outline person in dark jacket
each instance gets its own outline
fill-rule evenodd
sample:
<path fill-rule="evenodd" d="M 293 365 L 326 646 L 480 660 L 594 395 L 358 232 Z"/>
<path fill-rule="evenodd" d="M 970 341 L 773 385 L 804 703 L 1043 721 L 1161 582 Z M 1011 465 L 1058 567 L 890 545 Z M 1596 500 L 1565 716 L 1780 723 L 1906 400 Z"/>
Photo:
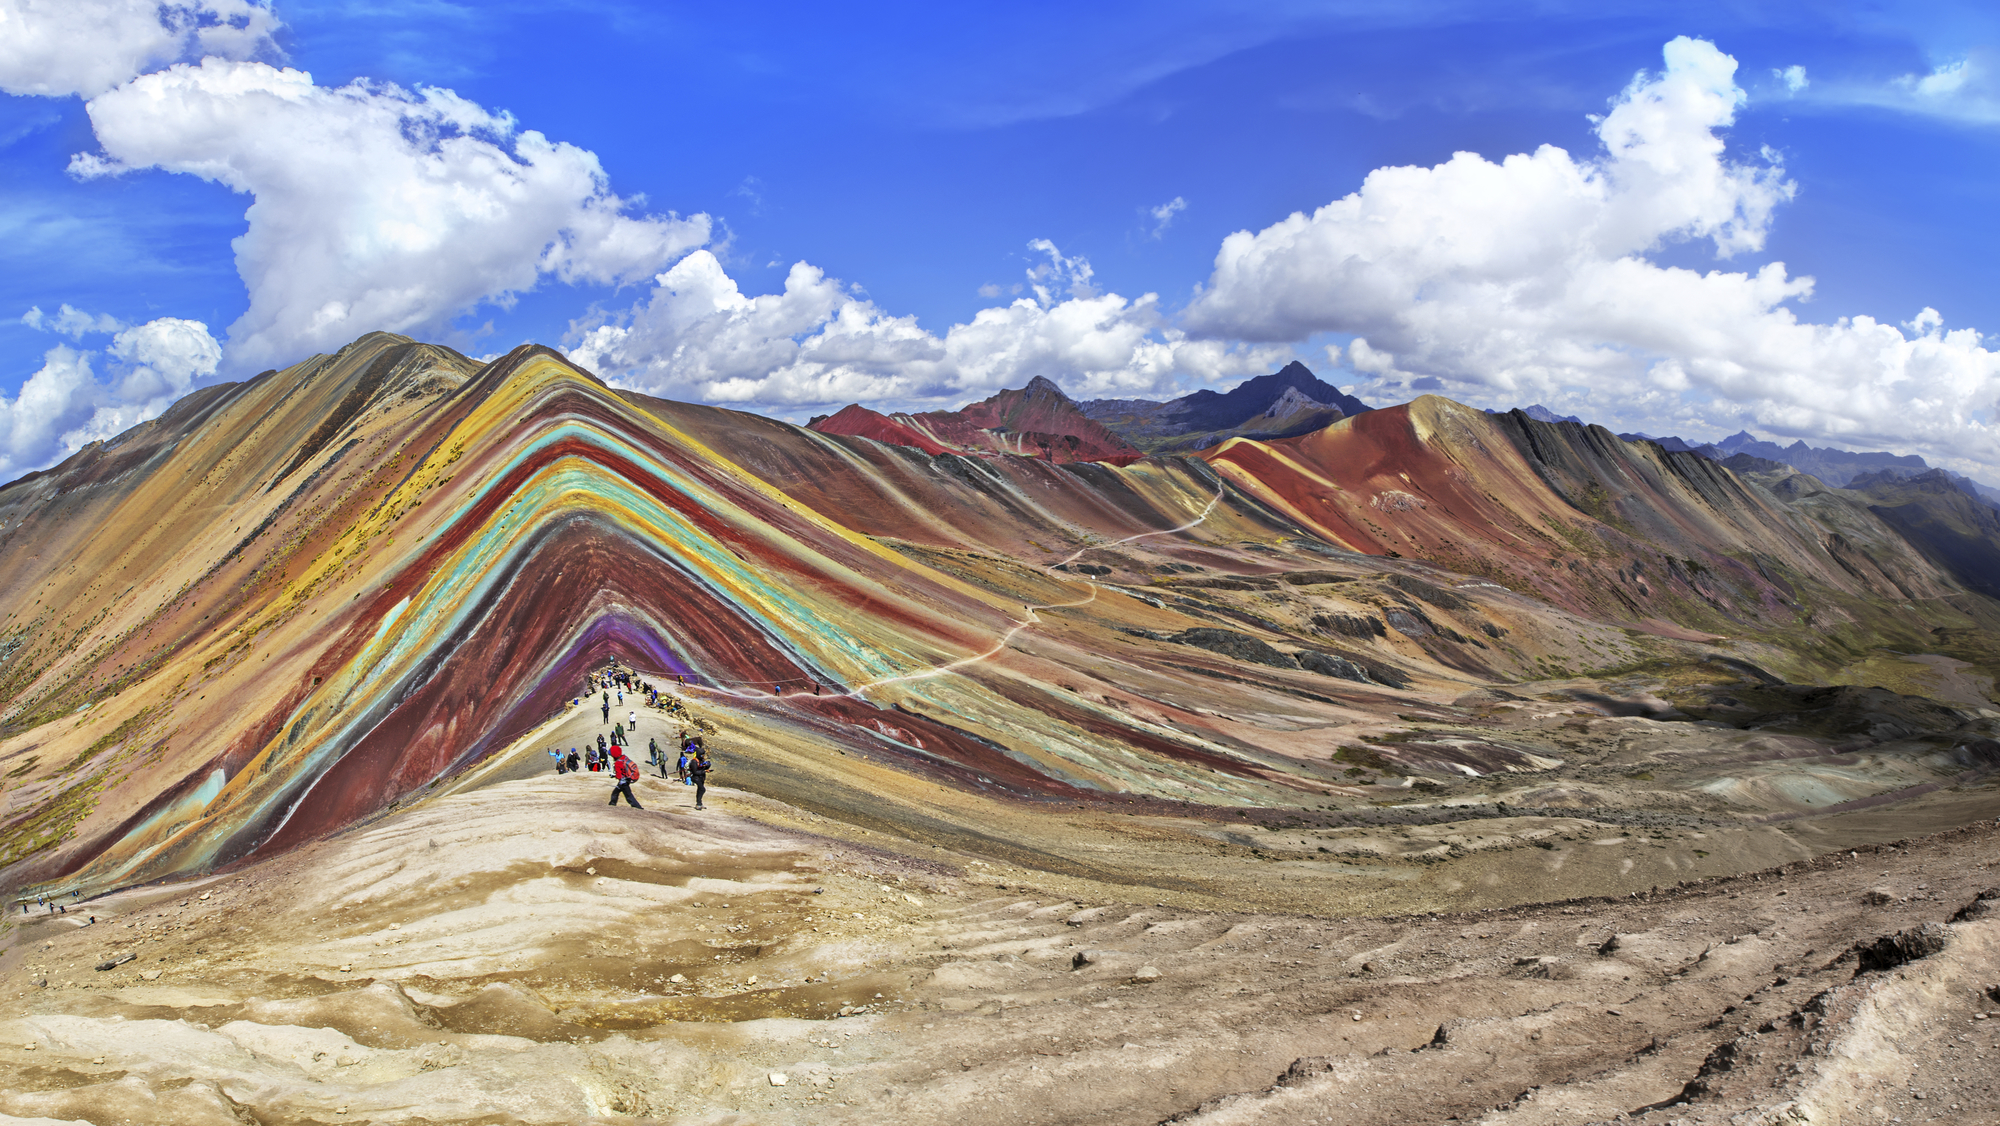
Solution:
<path fill-rule="evenodd" d="M 704 801 L 706 789 L 706 778 L 713 765 L 707 757 L 705 749 L 697 747 L 693 757 L 688 763 L 687 772 L 695 788 L 695 809 L 700 810 L 705 808 Z"/>

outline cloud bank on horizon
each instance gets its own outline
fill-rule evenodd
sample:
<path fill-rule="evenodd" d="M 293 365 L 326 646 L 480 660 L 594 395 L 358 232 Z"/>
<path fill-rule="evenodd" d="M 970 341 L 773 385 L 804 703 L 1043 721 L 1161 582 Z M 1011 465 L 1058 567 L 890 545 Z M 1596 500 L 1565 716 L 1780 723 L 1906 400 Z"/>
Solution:
<path fill-rule="evenodd" d="M 44 465 L 159 412 L 203 379 L 292 362 L 377 329 L 441 336 L 470 312 L 506 309 L 551 281 L 613 291 L 571 322 L 571 355 L 618 385 L 658 395 L 794 414 L 856 400 L 887 407 L 949 405 L 1045 374 L 1080 397 L 1162 396 L 1268 371 L 1331 335 L 1365 398 L 1390 402 L 1427 389 L 1502 408 L 1538 400 L 1623 429 L 1727 432 L 1752 415 L 1768 429 L 1863 448 L 1909 449 L 1976 476 L 2000 470 L 2000 359 L 1972 327 L 1946 326 L 1931 308 L 1813 323 L 1797 313 L 1816 283 L 1775 262 L 1727 268 L 1764 250 L 1773 223 L 1799 190 L 1775 152 L 1731 157 L 1724 137 L 1746 99 L 1735 59 L 1704 39 L 1668 41 L 1660 71 L 1640 71 L 1593 124 L 1600 151 L 1580 157 L 1551 144 L 1495 161 L 1466 151 L 1432 166 L 1377 167 L 1351 194 L 1223 239 L 1210 272 L 1185 305 L 1104 291 L 1086 257 L 1034 239 L 1020 295 L 934 333 L 810 262 L 794 261 L 779 292 L 747 295 L 732 273 L 730 239 L 711 215 L 648 211 L 645 199 L 616 193 L 596 152 L 549 137 L 446 89 L 361 80 L 329 87 L 282 63 L 277 13 L 253 0 L 205 0 L 167 7 L 130 0 L 0 0 L 0 91 L 43 98 L 82 97 L 99 150 L 75 154 L 68 172 L 82 182 L 162 171 L 209 180 L 252 199 L 233 255 L 249 304 L 218 340 L 203 322 L 166 316 L 137 326 L 71 308 L 25 314 L 23 324 L 63 336 L 12 399 L 0 398 L 0 478 Z M 1906 81 L 1906 108 L 1975 118 L 1991 102 L 1982 58 Z M 1774 77 L 1786 96 L 1864 103 L 1795 67 Z M 1189 205 L 1181 195 L 1145 212 L 1144 238 L 1156 241 Z M 1719 264 L 1699 271 L 1683 263 L 1697 244 Z"/>

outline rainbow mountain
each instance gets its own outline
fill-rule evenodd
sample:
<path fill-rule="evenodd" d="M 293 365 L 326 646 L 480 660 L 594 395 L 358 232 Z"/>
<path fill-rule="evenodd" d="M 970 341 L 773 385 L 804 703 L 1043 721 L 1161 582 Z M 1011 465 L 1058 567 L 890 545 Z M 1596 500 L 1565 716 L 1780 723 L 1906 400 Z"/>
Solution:
<path fill-rule="evenodd" d="M 1852 495 L 1788 474 L 1738 474 L 1699 455 L 1428 397 L 1271 442 L 1234 438 L 1194 455 L 1071 461 L 896 444 L 615 390 L 548 348 L 524 346 L 490 363 L 379 332 L 281 371 L 196 392 L 156 419 L 0 490 L 0 769 L 7 789 L 0 858 L 8 885 L 106 888 L 229 865 L 361 824 L 486 762 L 569 709 L 585 673 L 611 659 L 791 735 L 810 751 L 747 782 L 807 802 L 891 774 L 945 792 L 1019 803 L 1092 803 L 1149 811 L 1364 800 L 1335 747 L 1384 723 L 1466 717 L 1477 692 L 1648 668 L 1751 668 L 1767 683 L 1827 683 L 1878 652 L 1949 649 L 1985 669 L 1999 606 Z M 1384 742 L 1373 769 L 1419 781 L 1537 770 L 1549 757 L 1514 745 Z"/>

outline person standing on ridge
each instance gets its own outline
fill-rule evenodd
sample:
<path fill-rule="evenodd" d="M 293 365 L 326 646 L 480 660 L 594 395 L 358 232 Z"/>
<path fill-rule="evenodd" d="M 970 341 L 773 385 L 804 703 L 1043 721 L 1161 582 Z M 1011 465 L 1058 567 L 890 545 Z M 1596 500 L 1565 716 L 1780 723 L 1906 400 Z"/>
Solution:
<path fill-rule="evenodd" d="M 705 808 L 704 801 L 706 789 L 706 778 L 713 765 L 707 758 L 705 749 L 697 747 L 693 757 L 689 762 L 687 768 L 689 776 L 695 789 L 695 809 L 700 810 Z"/>
<path fill-rule="evenodd" d="M 621 793 L 632 808 L 642 808 L 632 794 L 632 783 L 638 780 L 640 773 L 635 763 L 623 754 L 614 752 L 613 759 L 613 771 L 615 784 L 608 804 L 615 806 Z"/>

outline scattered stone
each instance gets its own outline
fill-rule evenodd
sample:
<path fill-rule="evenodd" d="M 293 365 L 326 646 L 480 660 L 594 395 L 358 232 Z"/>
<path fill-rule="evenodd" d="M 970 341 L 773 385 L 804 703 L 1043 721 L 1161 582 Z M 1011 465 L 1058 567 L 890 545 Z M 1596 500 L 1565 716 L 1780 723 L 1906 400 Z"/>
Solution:
<path fill-rule="evenodd" d="M 1296 659 L 1277 650 L 1265 642 L 1237 631 L 1197 626 L 1170 637 L 1169 641 L 1201 648 L 1240 660 L 1286 669 L 1299 667 Z"/>
<path fill-rule="evenodd" d="M 789 1081 L 789 1077 L 784 1073 L 774 1072 L 769 1075 L 769 1082 L 771 1086 L 778 1087 L 786 1086 Z"/>
<path fill-rule="evenodd" d="M 2000 888 L 1983 890 L 1971 901 L 1954 914 L 1952 922 L 1963 922 L 1984 918 L 2000 910 Z"/>
<path fill-rule="evenodd" d="M 107 971 L 137 959 L 137 953 L 127 952 L 121 956 L 99 963 L 95 967 L 98 972 Z"/>
<path fill-rule="evenodd" d="M 1080 969 L 1100 962 L 1111 952 L 1097 949 L 1078 950 L 1072 957 L 1072 969 Z"/>
<path fill-rule="evenodd" d="M 1134 973 L 1132 980 L 1137 983 L 1151 983 L 1159 981 L 1163 975 L 1156 966 L 1143 966 Z"/>
<path fill-rule="evenodd" d="M 1447 1046 L 1449 1041 L 1447 1030 L 1445 1024 L 1440 1024 L 1429 1042 L 1412 1051 L 1421 1051 L 1429 1049 L 1441 1049 Z"/>
<path fill-rule="evenodd" d="M 1310 650 L 1302 650 L 1296 654 L 1297 663 L 1304 669 L 1327 676 L 1364 684 L 1371 683 L 1366 671 L 1356 664 L 1344 658 Z"/>
<path fill-rule="evenodd" d="M 1601 956 L 1608 956 L 1616 952 L 1620 947 L 1618 936 L 1614 933 L 1602 943 L 1596 947 L 1596 953 Z"/>
<path fill-rule="evenodd" d="M 22 1045 L 22 1050 L 27 1051 L 32 1051 L 37 1050 L 38 1046 L 37 1043 L 29 1042 Z"/>
<path fill-rule="evenodd" d="M 681 983 L 685 983 L 687 979 L 684 975 L 677 973 L 668 978 L 669 982 L 678 984 Z"/>
<path fill-rule="evenodd" d="M 155 969 L 142 971 L 140 974 L 141 979 L 149 982 L 158 980 L 162 975 L 162 971 Z"/>
<path fill-rule="evenodd" d="M 1335 1061 L 1328 1056 L 1298 1057 L 1278 1079 L 1274 1085 L 1274 1089 L 1290 1086 L 1335 1070 Z"/>
<path fill-rule="evenodd" d="M 1879 887 L 1869 889 L 1862 893 L 1861 899 L 1864 904 L 1870 906 L 1882 906 L 1892 903 L 1895 897 L 1889 890 Z"/>
<path fill-rule="evenodd" d="M 1890 936 L 1883 936 L 1870 943 L 1856 944 L 1857 974 L 1886 970 L 1941 952 L 1950 941 L 1951 933 L 1945 925 L 1935 922 L 1926 922 L 1919 927 Z"/>

